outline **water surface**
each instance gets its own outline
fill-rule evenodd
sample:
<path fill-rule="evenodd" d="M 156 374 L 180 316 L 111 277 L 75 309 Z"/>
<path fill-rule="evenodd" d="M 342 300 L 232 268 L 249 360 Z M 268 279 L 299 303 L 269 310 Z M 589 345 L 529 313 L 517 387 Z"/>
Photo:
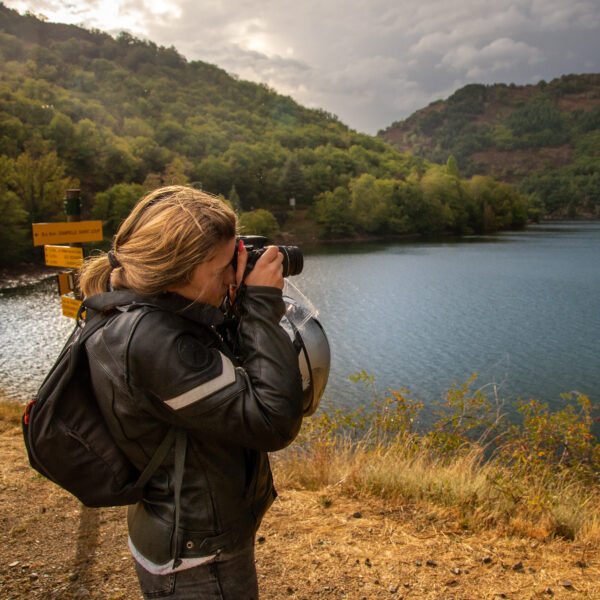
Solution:
<path fill-rule="evenodd" d="M 461 383 L 476 372 L 480 386 L 496 383 L 506 400 L 534 397 L 555 407 L 565 404 L 560 395 L 577 389 L 600 402 L 600 224 L 563 223 L 537 226 L 523 232 L 436 242 L 408 242 L 323 246 L 306 249 L 304 273 L 292 279 L 317 307 L 332 347 L 332 369 L 326 395 L 335 406 L 355 407 L 369 400 L 360 386 L 350 382 L 349 376 L 363 369 L 374 377 L 379 390 L 405 388 L 428 404 L 440 399 L 453 381 Z M 0 386 L 9 397 L 25 400 L 35 392 L 74 324 L 60 314 L 60 303 L 53 279 L 33 286 L 0 292 Z"/>
<path fill-rule="evenodd" d="M 361 393 L 347 377 L 362 369 L 375 376 L 380 390 L 407 388 L 427 403 L 440 399 L 453 381 L 461 383 L 477 372 L 479 385 L 496 383 L 506 399 L 534 397 L 555 406 L 561 405 L 561 394 L 575 390 L 600 399 L 600 223 L 539 225 L 523 232 L 442 242 L 414 242 L 331 248 L 325 253 L 307 256 L 304 272 L 295 280 L 317 307 L 333 348 L 333 367 L 327 393 L 336 404 L 352 406 L 361 401 Z"/>

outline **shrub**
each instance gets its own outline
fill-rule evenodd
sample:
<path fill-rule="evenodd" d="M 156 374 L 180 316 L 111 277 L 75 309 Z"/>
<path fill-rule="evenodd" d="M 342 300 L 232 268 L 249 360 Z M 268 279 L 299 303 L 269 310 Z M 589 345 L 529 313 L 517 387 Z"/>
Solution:
<path fill-rule="evenodd" d="M 239 219 L 239 223 L 244 235 L 259 235 L 271 238 L 279 232 L 279 226 L 276 219 L 272 213 L 265 209 L 258 209 L 253 211 L 243 213 Z"/>
<path fill-rule="evenodd" d="M 493 528 L 503 533 L 521 535 L 542 539 L 554 536 L 597 542 L 600 535 L 597 516 L 600 509 L 600 446 L 592 433 L 598 407 L 581 394 L 565 395 L 566 408 L 553 412 L 546 405 L 533 400 L 518 405 L 519 422 L 509 424 L 504 415 L 504 405 L 495 386 L 490 400 L 485 388 L 473 389 L 475 375 L 461 385 L 452 384 L 429 432 L 423 429 L 419 419 L 423 405 L 411 399 L 408 390 L 390 390 L 382 395 L 377 391 L 373 377 L 362 371 L 350 379 L 365 386 L 372 398 L 370 404 L 351 410 L 327 406 L 305 421 L 296 443 L 273 458 L 277 479 L 285 485 L 319 489 L 335 486 L 348 493 L 380 496 L 399 503 L 414 503 L 455 515 L 458 528 L 480 529 Z"/>

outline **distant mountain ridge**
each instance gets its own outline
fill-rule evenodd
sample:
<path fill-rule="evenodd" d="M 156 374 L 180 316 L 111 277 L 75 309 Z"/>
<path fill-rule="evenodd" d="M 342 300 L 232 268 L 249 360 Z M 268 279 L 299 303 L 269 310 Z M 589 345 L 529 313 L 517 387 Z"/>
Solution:
<path fill-rule="evenodd" d="M 460 89 L 447 99 L 437 101 L 379 132 L 378 137 L 404 152 L 410 152 L 436 163 L 445 163 L 450 155 L 455 157 L 462 176 L 488 175 L 519 186 L 522 192 L 534 194 L 545 203 L 547 212 L 560 216 L 586 215 L 600 217 L 600 74 L 564 75 L 548 83 L 541 81 L 537 85 L 471 84 Z"/>

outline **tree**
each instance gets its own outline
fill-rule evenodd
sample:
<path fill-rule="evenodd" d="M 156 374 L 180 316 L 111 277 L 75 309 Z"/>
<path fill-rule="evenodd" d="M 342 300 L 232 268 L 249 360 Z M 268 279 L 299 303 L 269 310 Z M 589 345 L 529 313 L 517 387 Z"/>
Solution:
<path fill-rule="evenodd" d="M 170 158 L 171 154 L 167 149 L 162 147 L 154 140 L 147 137 L 139 136 L 134 139 L 131 149 L 132 154 L 142 160 L 143 164 L 143 169 L 147 172 L 162 172 Z"/>
<path fill-rule="evenodd" d="M 47 136 L 53 141 L 58 152 L 64 153 L 68 151 L 74 139 L 75 131 L 75 127 L 71 119 L 66 115 L 60 112 L 56 112 L 47 128 Z"/>
<path fill-rule="evenodd" d="M 446 164 L 446 172 L 451 176 L 458 178 L 459 176 L 459 171 L 458 166 L 456 160 L 452 154 L 448 158 Z"/>
<path fill-rule="evenodd" d="M 286 202 L 293 197 L 299 203 L 305 203 L 309 200 L 308 193 L 308 188 L 305 176 L 300 162 L 294 154 L 290 154 L 283 168 L 279 182 L 279 187 L 283 195 Z"/>
<path fill-rule="evenodd" d="M 239 219 L 239 223 L 244 235 L 260 235 L 269 238 L 273 238 L 279 231 L 279 226 L 276 219 L 272 213 L 265 209 L 258 209 L 253 211 L 243 213 Z"/>
<path fill-rule="evenodd" d="M 437 165 L 429 169 L 421 178 L 420 185 L 423 195 L 424 212 L 429 217 L 423 221 L 429 233 L 440 233 L 447 229 L 456 231 L 460 233 L 465 233 L 467 228 L 467 216 L 462 195 L 462 190 L 459 179 L 445 168 Z"/>
<path fill-rule="evenodd" d="M 0 153 L 15 157 L 17 156 L 24 140 L 26 139 L 26 130 L 20 119 L 14 116 L 11 116 L 4 112 L 0 112 Z"/>
<path fill-rule="evenodd" d="M 390 181 L 378 180 L 372 175 L 365 173 L 350 183 L 351 199 L 351 211 L 355 223 L 365 231 L 371 233 L 385 231 L 390 212 L 394 183 Z"/>
<path fill-rule="evenodd" d="M 234 184 L 229 193 L 228 200 L 231 207 L 238 216 L 241 212 L 241 203 L 240 199 Z"/>
<path fill-rule="evenodd" d="M 19 198 L 10 188 L 14 183 L 14 162 L 6 156 L 0 156 L 0 213 L 3 217 L 0 221 L 0 238 L 2 242 L 0 246 L 0 264 L 7 264 L 22 257 L 23 253 L 31 247 L 31 231 L 28 221 L 28 214 L 23 208 Z"/>
<path fill-rule="evenodd" d="M 498 182 L 489 177 L 483 176 L 474 176 L 465 186 L 469 195 L 478 206 L 483 221 L 475 230 L 486 232 L 509 228 L 521 228 L 527 223 L 527 200 L 518 194 L 514 188 L 508 184 Z"/>
<path fill-rule="evenodd" d="M 202 188 L 214 194 L 225 193 L 231 189 L 232 174 L 230 166 L 220 158 L 215 156 L 209 156 L 201 161 L 193 171 L 192 176 L 193 180 L 201 182 Z"/>
<path fill-rule="evenodd" d="M 191 165 L 186 161 L 180 157 L 176 157 L 169 163 L 165 167 L 165 169 L 162 175 L 162 185 L 184 185 L 189 182 L 189 178 L 186 174 L 186 170 L 190 169 Z"/>
<path fill-rule="evenodd" d="M 136 203 L 144 195 L 144 187 L 138 184 L 130 184 L 122 183 L 113 186 L 104 192 L 96 194 L 93 210 L 93 217 L 103 220 L 105 237 L 111 237 L 117 230 L 122 221 L 127 217 Z"/>
<path fill-rule="evenodd" d="M 37 157 L 26 151 L 17 158 L 15 165 L 15 190 L 32 222 L 45 222 L 54 220 L 63 210 L 63 201 L 67 189 L 79 187 L 78 181 L 70 177 L 65 177 L 65 170 L 58 158 L 56 152 L 50 152 Z"/>
<path fill-rule="evenodd" d="M 65 156 L 69 157 L 69 161 L 75 171 L 83 180 L 87 181 L 96 182 L 101 175 L 101 158 L 103 153 L 105 140 L 96 124 L 91 120 L 86 118 L 77 122 L 75 126 L 75 130 L 72 144 Z"/>
<path fill-rule="evenodd" d="M 121 139 L 116 138 L 105 145 L 103 153 L 102 170 L 105 176 L 106 183 L 129 182 L 135 179 L 141 169 L 142 163 L 141 159 L 135 157 L 130 153 L 129 148 Z"/>
<path fill-rule="evenodd" d="M 350 195 L 348 190 L 343 187 L 337 187 L 333 192 L 327 191 L 323 193 L 319 196 L 315 205 L 315 211 L 317 222 L 322 226 L 321 233 L 322 237 L 329 238 L 339 238 L 346 237 L 354 233 L 354 222 L 350 208 Z"/>

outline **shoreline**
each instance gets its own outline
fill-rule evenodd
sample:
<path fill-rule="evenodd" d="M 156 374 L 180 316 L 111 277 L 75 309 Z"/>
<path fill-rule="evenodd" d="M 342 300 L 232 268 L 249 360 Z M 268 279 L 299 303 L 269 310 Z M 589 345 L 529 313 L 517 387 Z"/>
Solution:
<path fill-rule="evenodd" d="M 58 273 L 67 270 L 66 268 L 41 265 L 37 263 L 18 263 L 17 265 L 9 266 L 0 268 L 0 292 L 28 286 L 52 277 Z"/>
<path fill-rule="evenodd" d="M 463 239 L 471 236 L 485 237 L 508 231 L 520 231 L 527 230 L 530 225 L 549 225 L 562 223 L 569 224 L 585 224 L 600 223 L 600 218 L 579 218 L 567 219 L 563 217 L 545 217 L 537 223 L 531 222 L 521 230 L 506 230 L 470 235 L 460 235 L 451 233 L 428 236 L 419 233 L 375 235 L 362 234 L 340 238 L 322 239 L 315 235 L 305 236 L 297 235 L 292 232 L 281 232 L 275 236 L 274 243 L 281 245 L 310 246 L 316 245 L 333 246 L 340 244 L 354 244 L 359 245 L 364 243 L 404 241 L 433 240 Z M 0 267 L 0 291 L 14 289 L 38 283 L 68 269 L 64 267 L 53 267 L 33 262 L 20 262 L 14 265 Z"/>

